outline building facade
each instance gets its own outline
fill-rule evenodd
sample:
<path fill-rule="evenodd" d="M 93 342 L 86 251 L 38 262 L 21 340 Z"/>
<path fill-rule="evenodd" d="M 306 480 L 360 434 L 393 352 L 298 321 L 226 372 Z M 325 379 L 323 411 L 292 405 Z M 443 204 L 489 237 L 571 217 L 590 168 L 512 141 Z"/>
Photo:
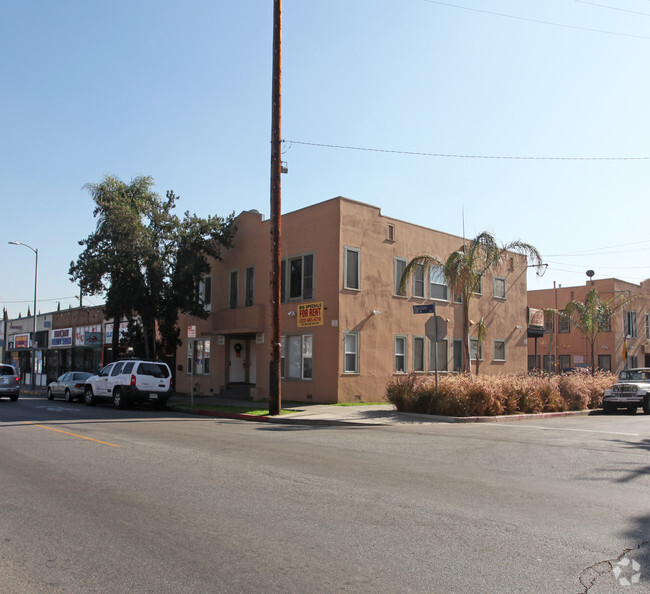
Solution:
<path fill-rule="evenodd" d="M 427 374 L 437 370 L 447 374 L 462 367 L 462 305 L 457 302 L 437 269 L 418 271 L 409 282 L 406 294 L 399 294 L 399 280 L 408 260 L 421 254 L 434 254 L 445 258 L 464 244 L 462 238 L 383 216 L 379 208 L 339 197 L 282 216 L 282 296 L 281 310 L 282 354 L 282 397 L 285 401 L 344 402 L 384 400 L 386 383 L 396 375 L 412 372 Z M 237 218 L 237 232 L 233 248 L 223 253 L 223 260 L 212 262 L 211 275 L 201 280 L 199 287 L 209 314 L 207 320 L 180 316 L 182 346 L 177 354 L 176 385 L 177 391 L 216 395 L 230 388 L 242 388 L 255 399 L 268 399 L 270 348 L 270 222 L 255 211 L 243 211 Z M 526 314 L 526 257 L 513 253 L 495 275 L 483 278 L 480 291 L 469 305 L 473 331 L 482 317 L 488 334 L 479 352 L 480 373 L 525 372 L 527 351 Z M 431 315 L 415 315 L 413 305 L 435 304 L 444 334 L 436 344 L 426 326 Z M 472 337 L 473 359 L 479 346 Z"/>
<path fill-rule="evenodd" d="M 562 287 L 530 291 L 527 297 L 531 310 L 546 310 L 544 331 L 538 339 L 528 341 L 528 370 L 541 369 L 555 373 L 582 367 L 591 368 L 591 348 L 587 339 L 571 322 L 556 314 L 550 314 L 549 310 L 562 311 L 571 300 L 583 302 L 591 289 L 595 288 L 603 301 L 624 297 L 632 298 L 628 305 L 616 312 L 609 326 L 599 333 L 596 340 L 594 362 L 596 368 L 616 373 L 625 367 L 650 366 L 650 280 L 644 281 L 639 285 L 613 278 L 588 281 L 584 286 Z"/>

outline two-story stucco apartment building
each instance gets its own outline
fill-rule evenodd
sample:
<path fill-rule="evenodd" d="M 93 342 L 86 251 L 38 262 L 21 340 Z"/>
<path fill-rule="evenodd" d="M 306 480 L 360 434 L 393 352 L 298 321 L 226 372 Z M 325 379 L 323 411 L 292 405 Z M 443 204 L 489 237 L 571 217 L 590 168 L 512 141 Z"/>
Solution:
<path fill-rule="evenodd" d="M 464 244 L 462 238 L 384 216 L 378 208 L 340 197 L 282 215 L 282 293 L 281 316 L 282 350 L 282 399 L 323 403 L 384 400 L 386 383 L 397 373 L 431 373 L 434 369 L 434 342 L 427 337 L 424 325 L 431 316 L 414 314 L 412 306 L 436 302 L 438 315 L 447 320 L 447 335 L 437 343 L 438 370 L 450 372 L 462 366 L 462 306 L 455 301 L 438 270 L 426 270 L 410 280 L 406 295 L 399 295 L 398 284 L 406 262 L 420 254 L 435 254 L 444 258 Z M 213 261 L 211 274 L 200 283 L 210 315 L 207 320 L 180 316 L 182 345 L 177 356 L 176 390 L 215 395 L 232 386 L 245 387 L 256 400 L 268 398 L 269 364 L 271 355 L 269 290 L 270 246 L 270 222 L 257 212 L 243 211 L 237 218 L 237 231 L 234 247 L 224 253 L 223 261 Z M 526 258 L 513 253 L 496 275 L 482 280 L 481 290 L 470 306 L 470 318 L 475 324 L 483 316 L 488 335 L 481 349 L 480 373 L 524 372 L 526 368 Z"/>
<path fill-rule="evenodd" d="M 564 311 L 567 303 L 573 300 L 583 302 L 591 289 L 596 288 L 602 301 L 624 298 L 632 298 L 628 305 L 616 312 L 609 326 L 597 335 L 595 347 L 595 367 L 616 373 L 625 367 L 650 366 L 650 280 L 644 281 L 639 285 L 614 278 L 589 281 L 583 286 L 560 287 L 529 291 L 528 302 L 531 309 Z M 568 319 L 546 313 L 545 332 L 536 341 L 529 340 L 528 368 L 556 372 L 577 367 L 591 367 L 591 348 L 585 336 Z"/>

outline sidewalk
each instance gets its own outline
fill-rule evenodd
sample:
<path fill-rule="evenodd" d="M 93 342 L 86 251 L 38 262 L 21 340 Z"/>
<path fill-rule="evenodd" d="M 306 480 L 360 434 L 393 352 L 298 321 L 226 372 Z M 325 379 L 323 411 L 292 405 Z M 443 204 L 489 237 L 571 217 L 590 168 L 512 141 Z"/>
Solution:
<path fill-rule="evenodd" d="M 600 412 L 590 410 L 559 413 L 546 413 L 534 415 L 512 415 L 497 417 L 450 417 L 398 412 L 392 404 L 375 404 L 346 406 L 328 404 L 290 403 L 281 407 L 284 412 L 295 411 L 291 414 L 284 414 L 280 416 L 255 416 L 238 413 L 225 413 L 196 408 L 200 404 L 258 408 L 263 410 L 268 407 L 268 402 L 255 402 L 248 400 L 226 399 L 217 396 L 207 397 L 194 396 L 195 409 L 190 409 L 190 396 L 176 393 L 168 402 L 170 410 L 192 414 L 252 421 L 286 424 L 337 425 L 363 425 L 367 426 L 396 425 L 427 425 L 439 423 L 513 422 L 552 417 L 589 415 Z"/>

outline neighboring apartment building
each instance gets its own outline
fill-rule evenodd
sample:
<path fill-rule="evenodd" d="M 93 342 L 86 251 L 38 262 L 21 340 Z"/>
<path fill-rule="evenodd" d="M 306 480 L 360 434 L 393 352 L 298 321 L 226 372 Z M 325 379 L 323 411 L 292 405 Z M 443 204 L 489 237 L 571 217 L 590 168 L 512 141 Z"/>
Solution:
<path fill-rule="evenodd" d="M 612 278 L 589 281 L 584 286 L 564 287 L 530 291 L 528 295 L 528 304 L 531 309 L 539 309 L 563 311 L 567 303 L 573 300 L 583 302 L 588 292 L 594 287 L 604 302 L 618 297 L 635 297 L 630 303 L 615 314 L 609 327 L 604 329 L 597 337 L 595 351 L 595 361 L 597 368 L 617 373 L 625 367 L 650 366 L 650 280 L 644 281 L 639 285 Z M 583 334 L 571 323 L 561 316 L 546 313 L 545 332 L 538 339 L 528 341 L 528 370 L 541 369 L 558 373 L 571 368 L 591 366 L 591 355 L 589 343 Z"/>
<path fill-rule="evenodd" d="M 281 321 L 282 343 L 282 398 L 286 401 L 344 402 L 384 400 L 386 383 L 397 374 L 412 372 L 425 374 L 434 371 L 434 342 L 427 337 L 424 326 L 430 315 L 413 314 L 413 305 L 437 303 L 437 313 L 447 321 L 447 334 L 437 345 L 438 370 L 445 372 L 458 370 L 462 363 L 462 309 L 437 271 L 423 271 L 410 280 L 406 296 L 398 295 L 398 283 L 408 259 L 427 253 L 444 257 L 464 244 L 462 238 L 383 216 L 378 208 L 339 197 L 282 216 L 282 288 Z M 256 211 L 244 211 L 238 217 L 234 248 L 223 253 L 223 261 L 212 262 L 211 275 L 201 280 L 200 289 L 210 313 L 207 320 L 180 316 L 182 346 L 177 354 L 176 390 L 215 395 L 232 386 L 244 387 L 254 399 L 268 399 L 270 348 L 269 268 L 270 264 L 270 222 Z M 526 316 L 526 258 L 513 253 L 496 275 L 482 280 L 481 293 L 470 303 L 470 318 L 476 323 L 483 316 L 488 336 L 482 346 L 480 373 L 525 372 L 527 349 Z"/>

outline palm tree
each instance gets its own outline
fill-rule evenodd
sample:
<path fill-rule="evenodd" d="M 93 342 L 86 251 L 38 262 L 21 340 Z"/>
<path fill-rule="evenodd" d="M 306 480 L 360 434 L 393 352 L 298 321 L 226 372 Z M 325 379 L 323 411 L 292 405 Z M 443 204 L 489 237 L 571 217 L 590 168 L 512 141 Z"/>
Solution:
<path fill-rule="evenodd" d="M 480 287 L 481 278 L 488 272 L 496 270 L 505 259 L 509 253 L 516 252 L 531 258 L 534 265 L 541 266 L 542 261 L 539 253 L 536 248 L 529 244 L 519 241 L 514 241 L 502 246 L 499 245 L 493 235 L 485 231 L 452 253 L 446 259 L 433 255 L 421 255 L 414 258 L 408 263 L 403 273 L 400 284 L 400 292 L 405 290 L 408 279 L 419 266 L 440 268 L 447 284 L 455 297 L 461 300 L 463 311 L 463 370 L 471 374 L 469 343 L 470 320 L 469 315 L 469 305 L 472 298 Z"/>
<path fill-rule="evenodd" d="M 559 312 L 561 316 L 570 320 L 573 324 L 585 337 L 589 343 L 591 356 L 591 374 L 595 374 L 595 346 L 598 335 L 603 331 L 610 328 L 612 318 L 614 314 L 631 302 L 635 298 L 622 295 L 616 296 L 608 300 L 602 300 L 595 286 L 587 293 L 584 302 L 573 300 L 567 303 L 564 312 Z"/>
<path fill-rule="evenodd" d="M 481 317 L 477 325 L 476 330 L 476 344 L 477 342 L 476 351 L 476 376 L 480 375 L 479 374 L 480 358 L 481 349 L 486 337 L 487 332 L 485 323 L 483 317 Z"/>

